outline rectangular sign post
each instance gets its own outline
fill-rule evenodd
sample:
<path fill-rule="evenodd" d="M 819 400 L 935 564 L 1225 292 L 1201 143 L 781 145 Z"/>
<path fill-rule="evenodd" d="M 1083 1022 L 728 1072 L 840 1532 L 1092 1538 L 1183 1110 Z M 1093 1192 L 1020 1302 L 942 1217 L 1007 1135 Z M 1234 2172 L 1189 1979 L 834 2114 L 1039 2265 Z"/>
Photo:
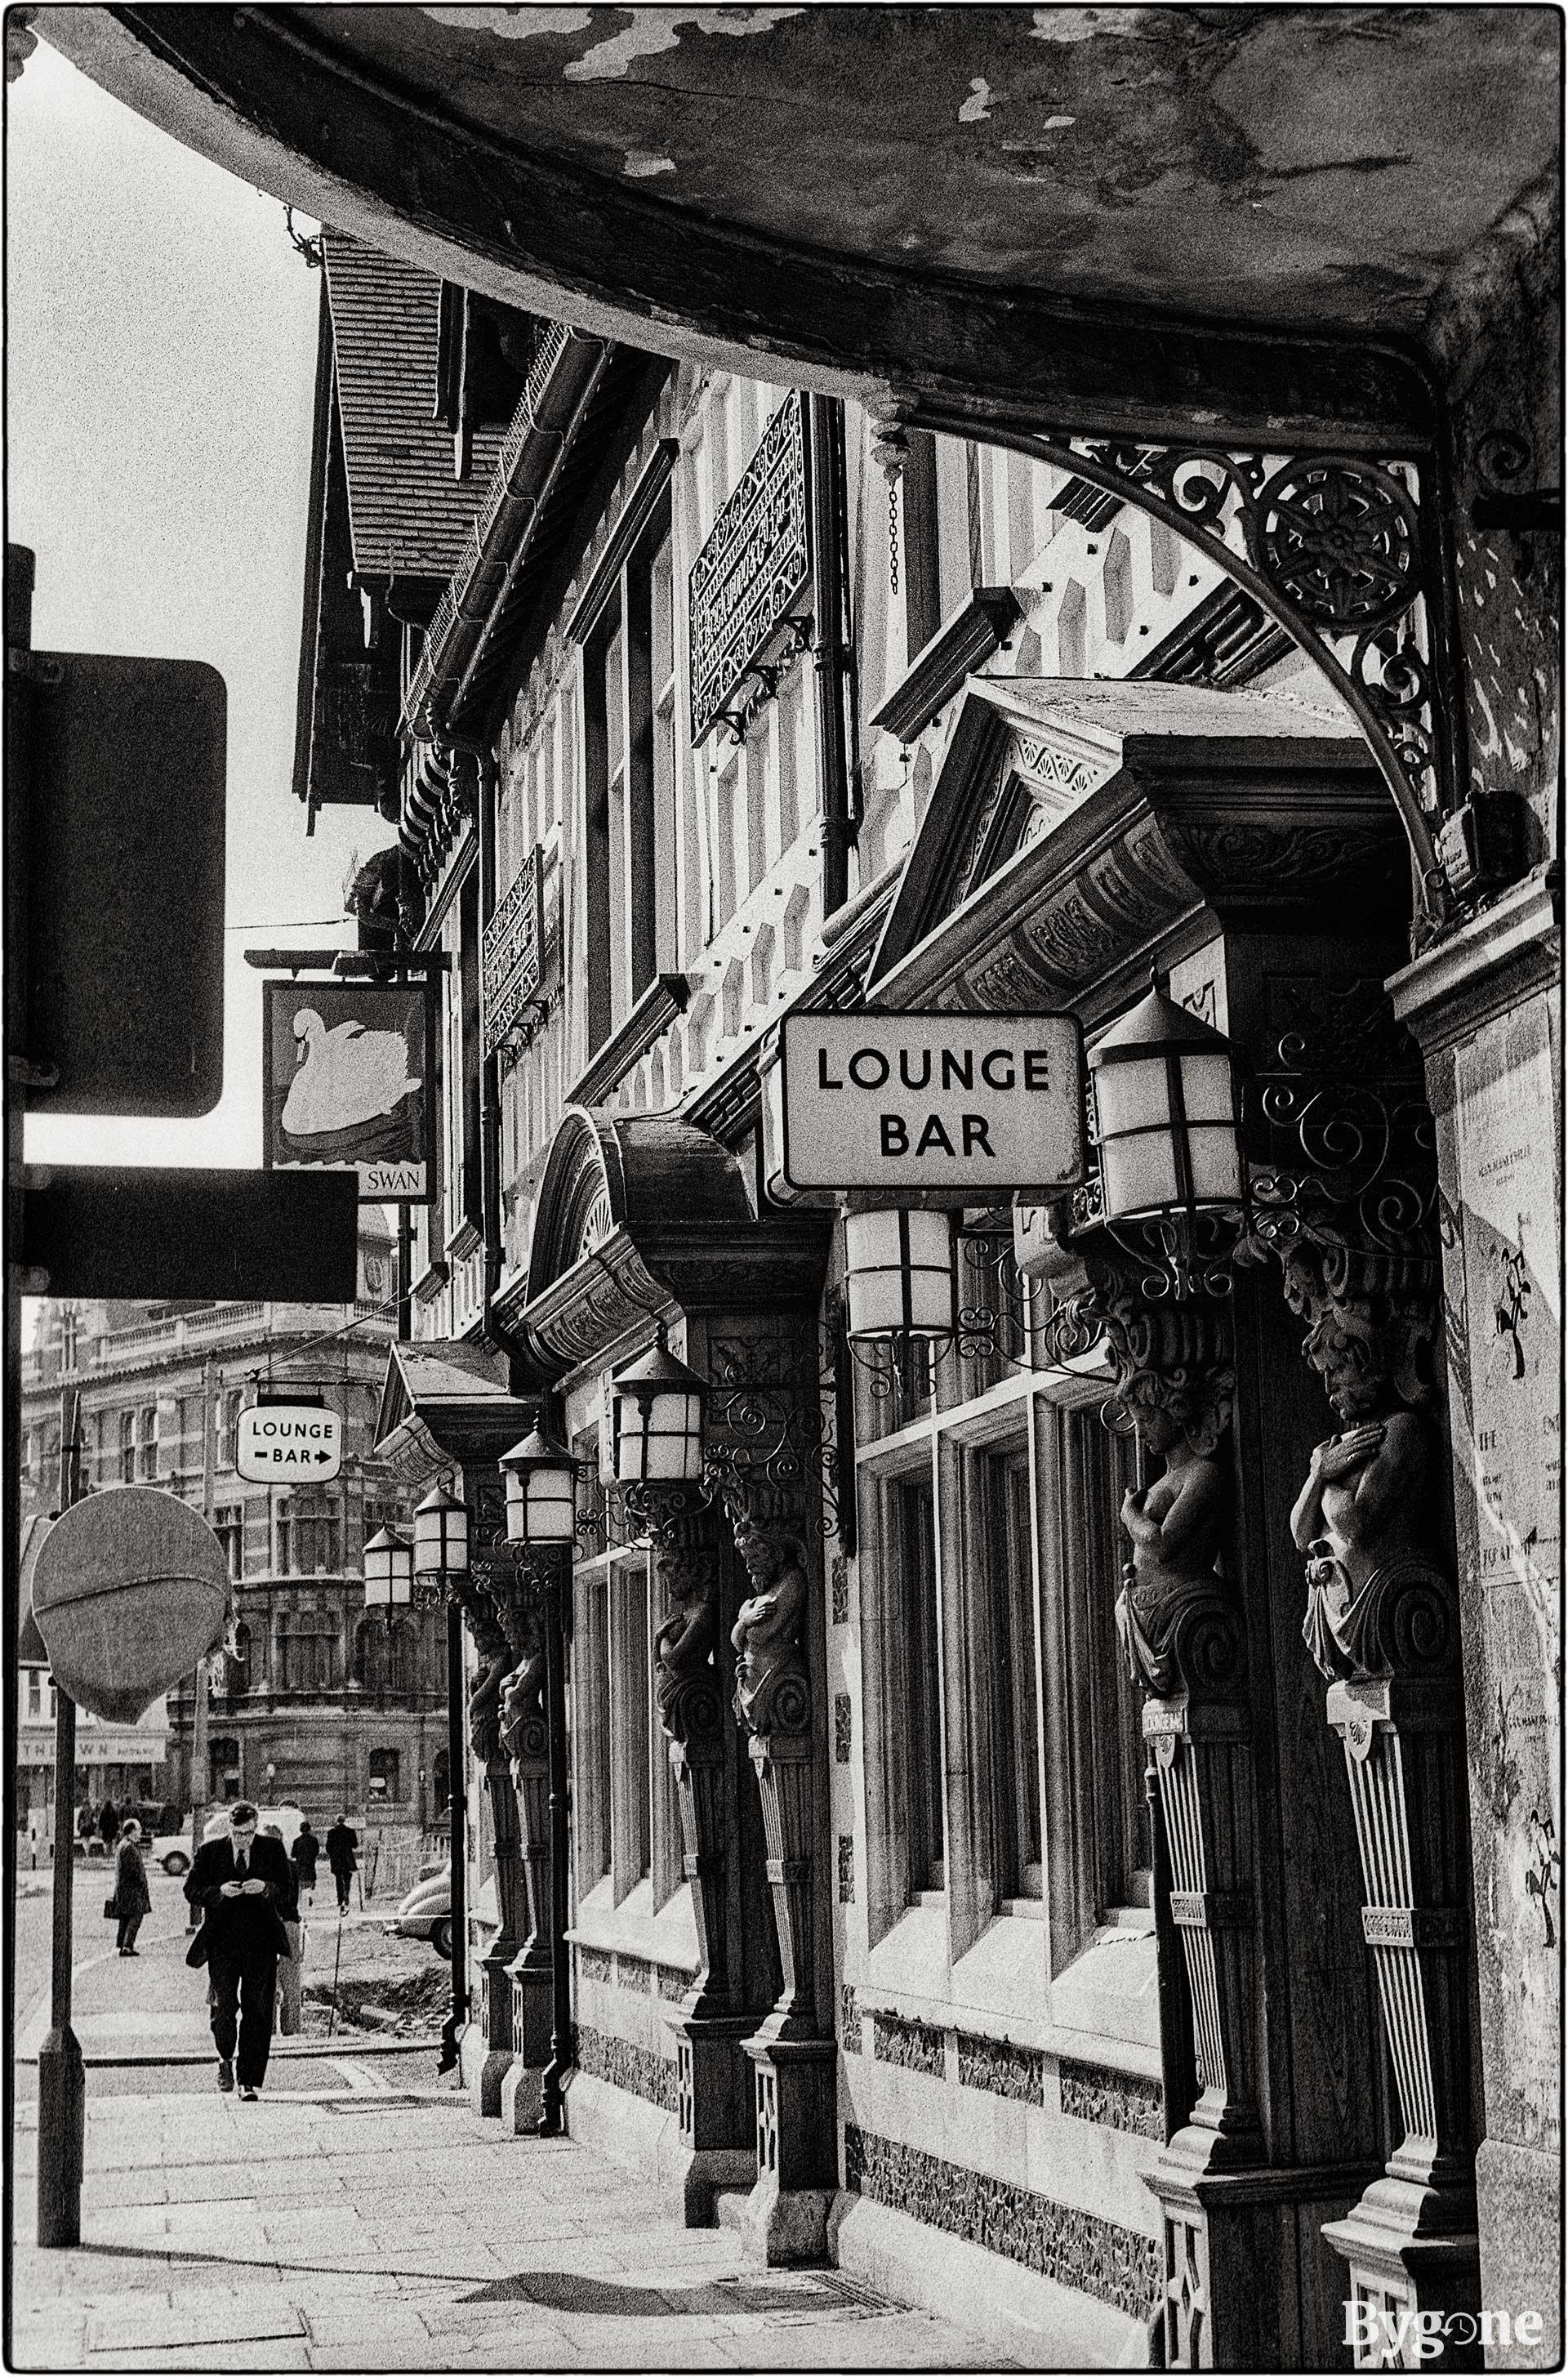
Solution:
<path fill-rule="evenodd" d="M 1084 1076 L 1080 1027 L 1071 1015 L 857 1011 L 790 1014 L 782 1023 L 783 1172 L 790 1188 L 881 1190 L 897 1197 L 924 1192 L 956 1204 L 980 1205 L 1021 1189 L 1054 1190 L 1075 1185 L 1085 1177 Z"/>

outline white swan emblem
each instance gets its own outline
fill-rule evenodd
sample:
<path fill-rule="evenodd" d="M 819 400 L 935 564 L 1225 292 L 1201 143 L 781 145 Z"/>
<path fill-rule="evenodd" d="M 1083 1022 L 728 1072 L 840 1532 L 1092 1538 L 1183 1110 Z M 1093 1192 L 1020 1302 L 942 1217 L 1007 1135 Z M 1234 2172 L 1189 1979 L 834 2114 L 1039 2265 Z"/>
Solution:
<path fill-rule="evenodd" d="M 328 1029 L 317 1010 L 306 1009 L 295 1014 L 293 1028 L 300 1064 L 282 1107 L 281 1125 L 290 1137 L 299 1138 L 343 1129 L 390 1114 L 404 1095 L 421 1085 L 410 1072 L 407 1045 L 400 1033 L 370 1030 L 351 1020 Z"/>

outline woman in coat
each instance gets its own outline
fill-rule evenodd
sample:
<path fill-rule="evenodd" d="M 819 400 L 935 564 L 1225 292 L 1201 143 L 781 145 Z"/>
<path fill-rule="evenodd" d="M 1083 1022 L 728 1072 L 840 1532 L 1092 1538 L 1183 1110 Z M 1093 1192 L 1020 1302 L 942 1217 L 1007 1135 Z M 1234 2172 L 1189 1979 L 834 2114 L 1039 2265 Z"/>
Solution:
<path fill-rule="evenodd" d="M 141 1826 L 133 1817 L 121 1827 L 118 1845 L 116 1882 L 113 1904 L 118 1921 L 117 1951 L 121 1957 L 137 1955 L 135 1944 L 137 1930 L 151 1904 L 141 1845 Z"/>

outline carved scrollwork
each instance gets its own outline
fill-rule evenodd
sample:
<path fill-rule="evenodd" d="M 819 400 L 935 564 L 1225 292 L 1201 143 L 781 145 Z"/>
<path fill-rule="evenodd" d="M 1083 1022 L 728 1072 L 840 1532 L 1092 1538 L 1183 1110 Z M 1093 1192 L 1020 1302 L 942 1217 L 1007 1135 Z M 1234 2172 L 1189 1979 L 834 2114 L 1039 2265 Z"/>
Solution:
<path fill-rule="evenodd" d="M 1399 811 L 1416 859 L 1422 909 L 1412 936 L 1419 947 L 1448 928 L 1461 914 L 1439 861 L 1435 830 L 1467 797 L 1463 722 L 1445 664 L 1449 614 L 1431 540 L 1421 534 L 1422 509 L 1433 499 L 1429 466 L 1412 457 L 1225 450 L 1206 446 L 1169 446 L 1063 432 L 1042 435 L 1029 424 L 994 423 L 992 437 L 1151 512 L 1211 555 L 1316 663 L 1362 723 Z M 922 406 L 921 425 L 963 433 L 957 421 Z"/>

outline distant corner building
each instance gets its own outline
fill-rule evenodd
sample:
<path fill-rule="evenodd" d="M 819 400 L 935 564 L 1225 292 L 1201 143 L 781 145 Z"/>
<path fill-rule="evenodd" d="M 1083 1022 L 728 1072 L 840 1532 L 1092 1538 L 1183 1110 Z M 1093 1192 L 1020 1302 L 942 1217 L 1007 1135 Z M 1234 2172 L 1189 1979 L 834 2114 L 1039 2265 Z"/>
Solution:
<path fill-rule="evenodd" d="M 411 1497 L 374 1458 L 377 1415 L 396 1316 L 396 1248 L 379 1206 L 361 1209 L 358 1296 L 352 1308 L 265 1303 L 42 1302 L 22 1367 L 23 1527 L 35 1535 L 58 1502 L 60 1388 L 79 1389 L 83 1485 L 89 1490 L 125 1483 L 160 1486 L 207 1511 L 228 1553 L 235 1614 L 221 1680 L 209 1690 L 204 1805 L 239 1798 L 300 1805 L 323 1832 L 339 1812 L 351 1812 L 385 1881 L 410 1875 L 448 1795 L 442 1623 L 410 1609 L 365 1612 L 361 1559 L 363 1542 L 387 1523 L 406 1530 Z M 78 1798 L 191 1807 L 193 1689 L 188 1678 L 133 1731 L 78 1717 Z M 321 1394 L 344 1421 L 343 1474 L 330 1486 L 247 1484 L 233 1467 L 238 1417 L 264 1386 Z M 42 1821 L 53 1795 L 53 1707 L 46 1671 L 23 1667 L 19 1822 Z"/>

